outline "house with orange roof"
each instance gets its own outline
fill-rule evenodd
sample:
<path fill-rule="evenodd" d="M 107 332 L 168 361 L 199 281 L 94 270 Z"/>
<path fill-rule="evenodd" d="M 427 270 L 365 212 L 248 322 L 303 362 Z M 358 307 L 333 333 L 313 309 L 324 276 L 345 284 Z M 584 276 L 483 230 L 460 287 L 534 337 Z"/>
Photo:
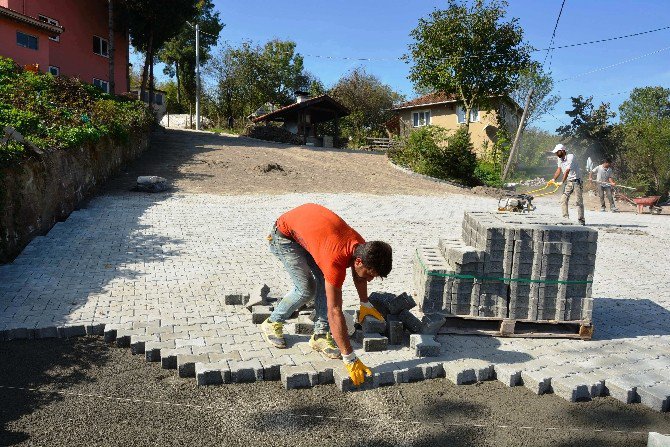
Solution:
<path fill-rule="evenodd" d="M 394 134 L 404 134 L 423 126 L 432 125 L 455 131 L 460 126 L 465 124 L 465 111 L 462 101 L 457 96 L 438 92 L 424 95 L 396 106 L 392 109 L 396 113 L 395 117 L 386 124 Z M 475 151 L 480 157 L 486 149 L 496 142 L 499 125 L 505 125 L 513 136 L 520 121 L 522 110 L 512 99 L 507 96 L 489 98 L 486 107 L 476 107 L 471 110 L 469 130 Z"/>

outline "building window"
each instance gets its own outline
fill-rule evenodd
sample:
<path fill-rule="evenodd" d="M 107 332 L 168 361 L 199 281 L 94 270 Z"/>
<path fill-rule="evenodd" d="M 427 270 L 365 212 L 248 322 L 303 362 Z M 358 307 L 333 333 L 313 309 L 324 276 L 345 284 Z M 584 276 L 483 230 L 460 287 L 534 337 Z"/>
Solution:
<path fill-rule="evenodd" d="M 420 127 L 430 125 L 431 121 L 430 110 L 424 111 L 418 111 L 412 113 L 412 119 L 413 127 Z"/>
<path fill-rule="evenodd" d="M 17 45 L 23 47 L 30 49 L 38 50 L 38 37 L 30 35 L 17 31 Z"/>
<path fill-rule="evenodd" d="M 155 93 L 154 96 L 154 102 L 155 104 L 160 106 L 163 105 L 163 94 L 159 93 Z"/>
<path fill-rule="evenodd" d="M 40 21 L 51 25 L 60 26 L 59 21 L 46 16 L 40 15 L 38 17 Z M 56 36 L 50 37 L 48 39 L 56 42 L 59 42 L 59 37 L 57 34 Z"/>
<path fill-rule="evenodd" d="M 464 107 L 460 106 L 458 106 L 456 110 L 457 114 L 457 119 L 459 124 L 464 124 L 465 122 L 465 111 Z M 475 106 L 471 109 L 470 114 L 470 122 L 478 122 L 479 120 L 479 113 L 478 108 Z"/>
<path fill-rule="evenodd" d="M 93 36 L 93 52 L 98 55 L 105 57 L 109 57 L 108 50 L 108 41 L 98 36 Z"/>
<path fill-rule="evenodd" d="M 49 70 L 48 68 L 49 73 L 50 73 L 55 76 L 59 76 L 60 75 L 60 71 L 59 67 L 55 66 L 49 66 Z"/>
<path fill-rule="evenodd" d="M 93 80 L 93 85 L 108 93 L 109 91 L 109 83 L 106 81 L 95 78 Z"/>

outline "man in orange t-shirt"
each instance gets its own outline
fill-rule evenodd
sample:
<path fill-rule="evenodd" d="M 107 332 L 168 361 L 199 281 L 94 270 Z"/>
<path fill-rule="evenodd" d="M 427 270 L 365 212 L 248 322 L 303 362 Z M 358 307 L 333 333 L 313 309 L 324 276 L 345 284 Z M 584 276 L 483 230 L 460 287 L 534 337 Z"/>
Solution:
<path fill-rule="evenodd" d="M 368 316 L 384 321 L 382 315 L 368 302 L 367 283 L 376 277 L 386 277 L 392 269 L 392 249 L 387 243 L 379 241 L 367 242 L 341 218 L 333 212 L 320 205 L 307 203 L 291 210 L 280 216 L 268 238 L 270 242 L 270 251 L 282 261 L 293 283 L 293 289 L 276 305 L 272 315 L 261 325 L 264 337 L 273 347 L 286 348 L 282 325 L 293 313 L 310 300 L 314 298 L 316 318 L 313 335 L 308 343 L 312 348 L 330 358 L 342 358 L 354 385 L 360 385 L 371 372 L 356 356 L 351 347 L 342 308 L 342 287 L 349 267 L 361 303 L 359 322 Z"/>

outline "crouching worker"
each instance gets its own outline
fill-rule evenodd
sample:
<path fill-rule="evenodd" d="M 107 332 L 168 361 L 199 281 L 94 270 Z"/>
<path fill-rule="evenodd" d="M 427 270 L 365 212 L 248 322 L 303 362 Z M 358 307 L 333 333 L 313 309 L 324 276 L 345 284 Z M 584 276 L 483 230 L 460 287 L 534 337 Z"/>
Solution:
<path fill-rule="evenodd" d="M 360 300 L 359 321 L 368 316 L 383 320 L 382 315 L 368 302 L 367 283 L 376 277 L 386 277 L 392 269 L 392 249 L 387 243 L 379 241 L 367 242 L 340 217 L 325 207 L 315 204 L 305 204 L 287 212 L 279 217 L 268 237 L 270 250 L 283 264 L 293 284 L 293 289 L 276 305 L 272 315 L 261 325 L 264 339 L 275 348 L 287 348 L 282 326 L 293 313 L 310 300 L 314 300 L 316 317 L 313 334 L 308 344 L 327 358 L 343 360 L 354 385 L 358 386 L 373 372 L 356 357 L 351 346 L 342 306 L 342 290 L 347 268 L 351 269 L 352 278 Z"/>

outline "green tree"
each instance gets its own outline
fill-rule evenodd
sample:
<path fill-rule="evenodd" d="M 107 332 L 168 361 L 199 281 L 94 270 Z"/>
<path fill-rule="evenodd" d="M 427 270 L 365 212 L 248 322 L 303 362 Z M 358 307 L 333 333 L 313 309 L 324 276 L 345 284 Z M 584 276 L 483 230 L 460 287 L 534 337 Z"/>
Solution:
<path fill-rule="evenodd" d="M 142 75 L 141 94 L 144 95 L 148 83 L 150 92 L 149 97 L 150 102 L 152 101 L 154 84 L 153 69 L 155 57 L 165 43 L 180 31 L 188 19 L 194 17 L 196 10 L 196 0 L 124 0 L 124 20 L 128 27 L 133 47 L 145 55 L 145 60 Z"/>
<path fill-rule="evenodd" d="M 361 145 L 366 135 L 381 136 L 384 131 L 384 123 L 390 118 L 392 105 L 404 98 L 389 86 L 383 83 L 375 76 L 366 72 L 364 68 L 359 67 L 354 69 L 340 79 L 330 91 L 329 95 L 349 109 L 351 114 L 341 120 L 342 133 L 343 137 L 351 137 L 355 145 Z"/>
<path fill-rule="evenodd" d="M 622 123 L 631 122 L 642 119 L 666 118 L 670 117 L 670 89 L 659 86 L 650 87 L 635 88 L 631 93 L 630 97 L 620 105 L 619 110 Z"/>
<path fill-rule="evenodd" d="M 412 64 L 409 78 L 420 88 L 427 88 L 457 95 L 463 100 L 467 127 L 470 121 L 470 110 L 476 105 L 483 105 L 489 97 L 508 94 L 516 84 L 521 71 L 529 66 L 531 49 L 523 43 L 523 32 L 516 18 L 505 21 L 506 1 L 496 0 L 487 3 L 483 0 L 477 0 L 469 7 L 454 0 L 449 0 L 447 10 L 435 10 L 426 18 L 420 19 L 418 26 L 410 33 L 414 41 L 409 47 L 410 53 L 404 59 Z"/>
<path fill-rule="evenodd" d="M 551 95 L 553 88 L 553 80 L 550 74 L 544 72 L 541 66 L 537 63 L 533 62 L 526 68 L 522 70 L 519 77 L 516 85 L 510 96 L 519 106 L 524 107 L 527 96 L 532 87 L 533 93 L 524 125 L 524 129 L 554 108 L 560 99 L 559 95 Z"/>
<path fill-rule="evenodd" d="M 293 102 L 295 90 L 309 90 L 314 78 L 304 71 L 303 58 L 295 52 L 295 42 L 274 40 L 260 46 L 247 41 L 236 47 L 225 47 L 208 65 L 207 70 L 214 82 L 212 97 L 220 114 L 225 117 L 244 118 L 266 103 L 284 105 Z"/>
<path fill-rule="evenodd" d="M 634 89 L 628 99 L 620 105 L 621 121 L 616 133 L 620 138 L 623 154 L 620 158 L 618 167 L 629 182 L 639 185 L 649 194 L 666 194 L 670 188 L 670 89 L 659 87 L 644 87 Z"/>
<path fill-rule="evenodd" d="M 624 153 L 622 159 L 628 178 L 645 189 L 645 193 L 665 195 L 670 191 L 670 117 L 653 117 L 645 119 L 638 119 L 622 125 Z"/>
<path fill-rule="evenodd" d="M 609 109 L 609 103 L 601 103 L 597 108 L 593 104 L 593 97 L 585 98 L 581 96 L 571 98 L 573 109 L 565 112 L 572 119 L 570 123 L 557 129 L 557 133 L 564 139 L 568 139 L 574 149 L 582 156 L 610 157 L 615 158 L 617 154 L 617 143 L 614 128 L 610 121 L 617 114 Z"/>
<path fill-rule="evenodd" d="M 211 56 L 211 48 L 217 44 L 219 34 L 225 25 L 220 20 L 219 13 L 215 11 L 212 0 L 198 0 L 196 15 L 189 22 L 184 24 L 178 34 L 166 42 L 162 49 L 158 53 L 159 59 L 166 64 L 164 71 L 168 76 L 176 78 L 176 86 L 177 100 L 181 105 L 183 92 L 189 107 L 195 102 L 196 89 L 195 68 L 196 59 L 195 42 L 195 31 L 193 27 L 196 23 L 200 25 L 200 63 L 205 65 Z"/>

